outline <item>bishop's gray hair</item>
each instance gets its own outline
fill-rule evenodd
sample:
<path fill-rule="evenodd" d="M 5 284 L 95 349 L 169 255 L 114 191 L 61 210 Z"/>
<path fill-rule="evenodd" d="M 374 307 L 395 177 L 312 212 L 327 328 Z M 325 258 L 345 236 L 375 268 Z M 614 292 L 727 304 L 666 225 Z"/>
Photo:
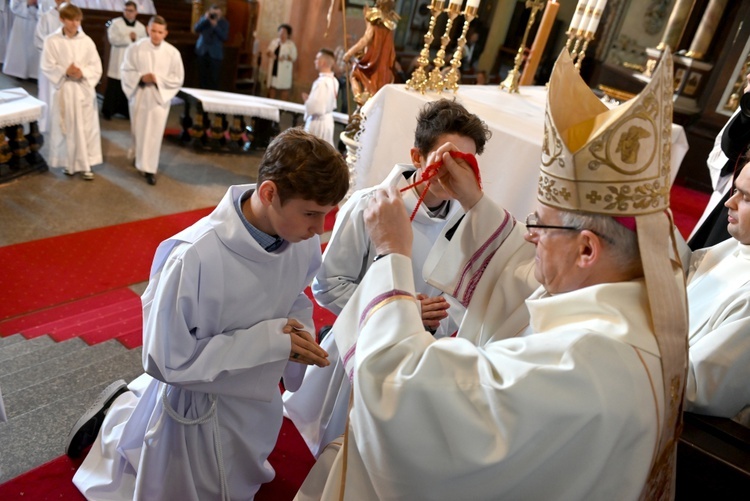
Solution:
<path fill-rule="evenodd" d="M 561 225 L 570 226 L 583 230 L 587 229 L 592 231 L 596 234 L 610 247 L 611 255 L 615 261 L 613 265 L 623 269 L 636 270 L 642 268 L 639 246 L 636 232 L 630 230 L 616 221 L 613 217 L 609 216 L 567 211 L 561 211 Z"/>

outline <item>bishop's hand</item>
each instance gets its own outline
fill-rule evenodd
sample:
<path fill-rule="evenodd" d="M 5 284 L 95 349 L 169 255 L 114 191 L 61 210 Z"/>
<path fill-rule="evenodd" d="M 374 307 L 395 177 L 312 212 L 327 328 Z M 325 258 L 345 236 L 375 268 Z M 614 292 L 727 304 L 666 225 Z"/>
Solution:
<path fill-rule="evenodd" d="M 461 158 L 453 158 L 449 151 L 459 151 L 456 146 L 449 142 L 442 145 L 437 151 L 442 160 L 443 164 L 438 171 L 436 179 L 451 197 L 457 200 L 465 211 L 469 210 L 482 198 L 483 194 L 481 189 L 477 181 L 477 177 L 468 162 Z"/>
<path fill-rule="evenodd" d="M 411 257 L 413 235 L 409 217 L 398 188 L 389 186 L 388 190 L 378 189 L 371 193 L 368 205 L 364 213 L 364 220 L 367 231 L 378 255 L 396 253 Z"/>

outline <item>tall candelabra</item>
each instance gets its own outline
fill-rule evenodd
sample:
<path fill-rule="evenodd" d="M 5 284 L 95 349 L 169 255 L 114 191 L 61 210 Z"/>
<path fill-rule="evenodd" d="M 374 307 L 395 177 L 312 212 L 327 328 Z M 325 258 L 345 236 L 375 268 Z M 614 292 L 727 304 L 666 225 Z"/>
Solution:
<path fill-rule="evenodd" d="M 430 10 L 431 16 L 427 32 L 424 36 L 424 45 L 417 60 L 418 65 L 411 77 L 406 83 L 406 87 L 417 90 L 424 94 L 430 84 L 424 68 L 429 64 L 429 50 L 434 38 L 433 33 L 437 17 L 443 12 L 445 0 L 431 0 Z"/>
<path fill-rule="evenodd" d="M 461 65 L 464 47 L 467 42 L 466 36 L 471 23 L 477 16 L 478 7 L 474 5 L 467 5 L 463 13 L 464 21 L 462 32 L 457 42 L 457 46 L 452 56 L 450 63 L 451 68 L 445 77 L 444 88 L 451 90 L 455 93 L 458 89 L 458 83 L 461 77 L 459 69 Z"/>
<path fill-rule="evenodd" d="M 442 68 L 445 64 L 446 47 L 450 41 L 450 31 L 455 18 L 460 15 L 461 5 L 455 1 L 451 1 L 445 11 L 447 18 L 445 30 L 441 40 L 441 45 L 433 62 L 433 69 L 429 75 L 429 89 L 441 93 L 445 85 L 445 81 L 442 72 Z"/>
<path fill-rule="evenodd" d="M 521 44 L 518 49 L 514 62 L 514 68 L 510 70 L 505 80 L 500 84 L 500 88 L 511 93 L 518 93 L 518 85 L 521 75 L 520 68 L 524 58 L 524 54 L 526 50 L 526 44 L 530 30 L 534 23 L 537 14 L 545 5 L 545 0 L 526 0 L 526 8 L 531 8 L 531 13 L 523 36 Z"/>

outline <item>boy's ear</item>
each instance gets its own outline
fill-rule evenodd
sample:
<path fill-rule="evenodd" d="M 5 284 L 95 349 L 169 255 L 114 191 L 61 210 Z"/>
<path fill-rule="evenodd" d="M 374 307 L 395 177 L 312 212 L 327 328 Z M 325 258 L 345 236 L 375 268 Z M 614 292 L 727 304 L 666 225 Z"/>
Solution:
<path fill-rule="evenodd" d="M 270 206 L 275 198 L 278 194 L 278 190 L 274 182 L 269 180 L 265 180 L 257 187 L 257 191 L 261 201 L 264 206 Z"/>
<path fill-rule="evenodd" d="M 418 148 L 413 147 L 410 151 L 411 160 L 413 165 L 418 168 L 423 166 L 422 165 L 422 158 Z"/>

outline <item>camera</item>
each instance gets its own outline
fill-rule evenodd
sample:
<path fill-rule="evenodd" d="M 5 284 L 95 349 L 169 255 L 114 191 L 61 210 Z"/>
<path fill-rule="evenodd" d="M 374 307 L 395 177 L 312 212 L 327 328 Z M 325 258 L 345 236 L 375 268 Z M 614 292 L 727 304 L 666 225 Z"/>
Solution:
<path fill-rule="evenodd" d="M 218 16 L 217 15 L 216 13 L 209 13 L 208 17 L 212 20 L 216 20 Z"/>

